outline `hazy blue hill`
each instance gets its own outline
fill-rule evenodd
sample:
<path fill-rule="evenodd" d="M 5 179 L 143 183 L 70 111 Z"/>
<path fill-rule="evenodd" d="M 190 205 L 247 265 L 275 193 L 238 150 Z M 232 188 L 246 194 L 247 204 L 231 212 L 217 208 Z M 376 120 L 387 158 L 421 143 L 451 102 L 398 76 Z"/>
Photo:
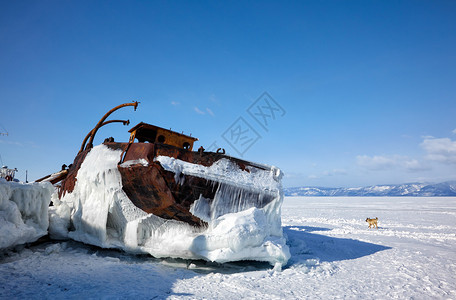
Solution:
<path fill-rule="evenodd" d="M 393 185 L 380 185 L 355 188 L 336 188 L 314 187 L 299 187 L 285 188 L 284 191 L 285 196 L 456 196 L 456 181 L 451 181 L 436 184 L 420 183 L 412 183 Z"/>

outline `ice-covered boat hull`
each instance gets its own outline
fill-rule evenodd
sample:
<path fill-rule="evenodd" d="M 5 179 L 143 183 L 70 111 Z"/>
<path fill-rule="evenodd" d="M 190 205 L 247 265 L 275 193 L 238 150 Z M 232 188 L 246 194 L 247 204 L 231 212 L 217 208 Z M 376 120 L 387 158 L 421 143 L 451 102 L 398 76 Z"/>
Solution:
<path fill-rule="evenodd" d="M 211 152 L 191 151 L 164 144 L 140 143 L 104 143 L 109 148 L 115 150 L 121 150 L 125 153 L 119 162 L 117 168 L 121 175 L 122 185 L 123 190 L 133 204 L 145 212 L 150 213 L 165 219 L 182 221 L 193 226 L 206 226 L 208 216 L 203 220 L 192 213 L 192 207 L 197 200 L 204 198 L 208 206 L 213 206 L 215 199 L 223 198 L 223 194 L 230 193 L 231 199 L 224 201 L 229 203 L 218 203 L 219 207 L 223 206 L 226 213 L 236 212 L 253 207 L 262 208 L 274 199 L 276 195 L 259 190 L 255 192 L 250 188 L 238 187 L 226 182 L 218 181 L 217 177 L 205 175 L 197 176 L 163 168 L 157 157 L 171 158 L 182 163 L 192 164 L 198 167 L 209 168 L 221 160 L 227 160 L 241 171 L 250 173 L 252 169 L 261 169 L 268 172 L 267 167 L 255 165 L 246 161 L 229 157 L 223 154 Z M 77 178 L 77 172 L 90 149 L 78 154 L 61 187 L 60 196 L 72 192 Z"/>
<path fill-rule="evenodd" d="M 50 235 L 56 238 L 68 238 L 102 247 L 116 248 L 135 253 L 148 253 L 156 257 L 171 257 L 189 259 L 202 259 L 222 263 L 230 261 L 249 260 L 267 261 L 273 265 L 284 265 L 290 256 L 282 230 L 280 217 L 283 198 L 281 183 L 282 172 L 277 168 L 258 164 L 224 155 L 224 151 L 206 152 L 203 147 L 193 152 L 193 144 L 196 138 L 142 122 L 130 129 L 129 142 L 119 143 L 108 137 L 102 145 L 92 147 L 93 138 L 98 129 L 107 123 L 122 122 L 128 125 L 128 121 L 117 120 L 105 121 L 109 114 L 124 106 L 137 106 L 137 102 L 117 106 L 105 115 L 87 135 L 72 165 L 67 169 L 62 165 L 64 171 L 58 196 L 52 199 L 54 206 L 50 224 Z"/>

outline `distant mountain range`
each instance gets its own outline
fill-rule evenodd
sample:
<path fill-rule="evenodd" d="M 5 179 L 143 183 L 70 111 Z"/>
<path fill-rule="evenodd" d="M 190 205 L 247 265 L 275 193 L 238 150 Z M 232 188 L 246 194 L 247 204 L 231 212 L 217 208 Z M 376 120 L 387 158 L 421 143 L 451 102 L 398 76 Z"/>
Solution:
<path fill-rule="evenodd" d="M 450 181 L 436 184 L 420 183 L 412 183 L 392 185 L 379 185 L 354 188 L 336 188 L 314 187 L 300 187 L 284 188 L 284 195 L 287 196 L 429 196 L 456 196 L 456 181 Z"/>

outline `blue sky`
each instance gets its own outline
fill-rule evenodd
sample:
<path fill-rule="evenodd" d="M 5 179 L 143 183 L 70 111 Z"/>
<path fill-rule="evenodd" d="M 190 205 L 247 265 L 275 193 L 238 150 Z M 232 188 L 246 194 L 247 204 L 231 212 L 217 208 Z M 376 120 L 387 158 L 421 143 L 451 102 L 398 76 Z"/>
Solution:
<path fill-rule="evenodd" d="M 128 107 L 117 112 L 111 118 L 128 119 L 133 123 L 128 127 L 113 124 L 100 130 L 95 141 L 99 143 L 106 137 L 113 136 L 119 141 L 128 141 L 128 128 L 141 121 L 189 133 L 199 138 L 197 145 L 207 148 L 214 142 L 232 155 L 280 167 L 285 173 L 284 186 L 358 186 L 422 181 L 437 182 L 456 179 L 456 1 L 202 1 L 8 1 L 0 0 L 0 131 L 8 131 L 8 136 L 0 135 L 0 154 L 4 165 L 18 168 L 17 178 L 24 180 L 26 169 L 30 181 L 58 170 L 63 163 L 71 163 L 83 139 L 106 111 L 119 104 L 136 100 L 141 102 L 137 112 Z M 241 141 L 232 134 L 236 129 L 252 133 Z"/>

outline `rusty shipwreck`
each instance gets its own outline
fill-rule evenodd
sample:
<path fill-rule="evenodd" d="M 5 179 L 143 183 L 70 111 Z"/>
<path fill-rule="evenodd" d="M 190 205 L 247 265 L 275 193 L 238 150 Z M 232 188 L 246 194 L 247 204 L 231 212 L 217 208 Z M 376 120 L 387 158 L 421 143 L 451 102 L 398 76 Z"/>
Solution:
<path fill-rule="evenodd" d="M 270 189 L 259 183 L 263 181 L 259 173 L 272 173 L 271 178 L 278 182 L 276 186 L 280 187 L 280 170 L 272 167 L 228 156 L 222 148 L 215 152 L 205 151 L 201 146 L 198 151 L 194 151 L 193 146 L 197 138 L 160 127 L 141 122 L 129 130 L 130 135 L 128 142 L 117 142 L 112 138 L 107 138 L 103 144 L 110 149 L 123 151 L 116 166 L 120 174 L 123 191 L 135 206 L 146 213 L 168 220 L 174 220 L 184 222 L 195 227 L 204 227 L 212 219 L 228 213 L 234 213 L 254 207 L 261 209 L 282 195 L 280 188 Z M 111 113 L 123 107 L 133 106 L 136 111 L 139 102 L 133 102 L 120 105 L 109 111 L 86 136 L 74 161 L 68 168 L 64 165 L 61 171 L 38 180 L 59 183 L 59 199 L 72 192 L 78 179 L 78 173 L 87 155 L 92 151 L 95 134 L 102 126 L 115 122 L 121 122 L 127 125 L 130 121 L 118 120 L 105 121 Z M 238 178 L 246 174 L 248 179 Z M 235 168 L 238 173 L 230 173 Z M 217 172 L 209 171 L 216 168 Z"/>

